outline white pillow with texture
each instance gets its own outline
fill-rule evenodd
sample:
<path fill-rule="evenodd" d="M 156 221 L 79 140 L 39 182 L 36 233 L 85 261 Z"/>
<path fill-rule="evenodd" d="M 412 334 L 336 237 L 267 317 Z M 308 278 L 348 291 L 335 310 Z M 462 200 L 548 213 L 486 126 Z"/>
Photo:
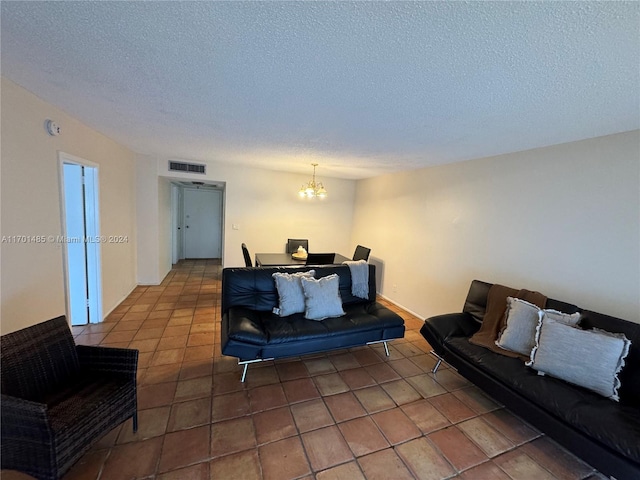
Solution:
<path fill-rule="evenodd" d="M 339 277 L 336 273 L 318 279 L 305 277 L 301 278 L 302 288 L 304 292 L 305 300 L 305 318 L 312 320 L 322 320 L 327 318 L 343 316 L 345 313 L 342 306 L 342 301 L 339 292 Z"/>
<path fill-rule="evenodd" d="M 539 323 L 544 318 L 549 318 L 570 325 L 576 325 L 580 319 L 580 313 L 570 314 L 563 313 L 552 309 L 547 309 L 543 310 L 535 305 L 520 299 L 507 297 L 506 324 L 495 343 L 500 347 L 504 349 L 516 352 L 528 357 L 532 349 L 535 345 L 535 339 L 536 331 Z"/>
<path fill-rule="evenodd" d="M 295 313 L 301 313 L 305 311 L 305 298 L 301 283 L 301 278 L 313 278 L 315 274 L 315 270 L 310 270 L 305 272 L 289 273 L 283 273 L 277 272 L 272 274 L 279 296 L 279 306 L 273 309 L 273 313 L 283 317 L 291 315 Z"/>
<path fill-rule="evenodd" d="M 542 375 L 547 374 L 593 391 L 615 401 L 619 401 L 618 390 L 621 384 L 618 375 L 624 365 L 631 343 L 623 334 L 613 333 L 597 329 L 585 330 L 556 321 L 547 317 L 541 322 L 536 335 L 536 343 L 531 352 L 530 361 L 526 363 Z"/>

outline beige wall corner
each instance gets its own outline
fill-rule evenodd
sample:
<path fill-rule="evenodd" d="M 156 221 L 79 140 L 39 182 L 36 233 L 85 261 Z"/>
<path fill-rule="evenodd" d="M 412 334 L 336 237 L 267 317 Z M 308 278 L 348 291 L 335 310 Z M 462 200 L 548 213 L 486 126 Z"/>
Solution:
<path fill-rule="evenodd" d="M 100 217 L 101 234 L 125 236 L 128 241 L 119 243 L 106 243 L 101 246 L 102 266 L 102 294 L 103 315 L 113 309 L 135 286 L 136 243 L 134 181 L 134 154 L 66 113 L 6 79 L 2 77 L 1 94 L 1 132 L 2 136 L 1 157 L 1 235 L 5 237 L 16 236 L 57 236 L 62 234 L 58 152 L 62 151 L 99 165 Z M 65 313 L 65 297 L 63 255 L 63 244 L 55 241 L 47 241 L 40 243 L 1 243 L 1 309 L 0 332 L 7 333 Z M 62 135 L 50 137 L 44 126 L 46 119 L 53 119 L 61 126 Z"/>

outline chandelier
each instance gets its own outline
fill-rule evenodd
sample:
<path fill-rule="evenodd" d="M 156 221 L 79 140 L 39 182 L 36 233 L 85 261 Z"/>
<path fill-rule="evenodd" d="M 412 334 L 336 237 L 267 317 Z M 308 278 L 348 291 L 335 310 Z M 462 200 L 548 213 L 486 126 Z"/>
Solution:
<path fill-rule="evenodd" d="M 299 192 L 300 197 L 305 198 L 312 198 L 317 197 L 322 199 L 327 197 L 327 192 L 321 182 L 316 183 L 315 170 L 318 164 L 316 163 L 312 163 L 313 169 L 313 175 L 312 180 L 307 183 L 307 185 L 303 184 Z"/>

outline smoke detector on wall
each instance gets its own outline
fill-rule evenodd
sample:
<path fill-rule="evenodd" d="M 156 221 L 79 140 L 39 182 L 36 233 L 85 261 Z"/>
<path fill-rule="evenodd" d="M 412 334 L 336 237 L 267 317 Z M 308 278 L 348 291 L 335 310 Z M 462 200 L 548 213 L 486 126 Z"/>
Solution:
<path fill-rule="evenodd" d="M 55 122 L 53 120 L 47 119 L 45 123 L 45 127 L 50 136 L 57 136 L 61 134 L 61 129 L 59 125 Z"/>

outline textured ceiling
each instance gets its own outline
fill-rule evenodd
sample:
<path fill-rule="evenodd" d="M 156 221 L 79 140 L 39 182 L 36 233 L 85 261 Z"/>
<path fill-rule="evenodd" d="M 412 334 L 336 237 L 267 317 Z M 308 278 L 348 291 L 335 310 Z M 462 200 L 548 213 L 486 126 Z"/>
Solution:
<path fill-rule="evenodd" d="M 254 165 L 279 170 L 310 173 L 312 160 L 319 163 L 318 177 L 362 178 L 388 172 L 506 153 L 640 128 L 640 2 L 274 2 L 1 2 L 1 74 L 136 152 L 197 161 L 215 161 Z"/>

